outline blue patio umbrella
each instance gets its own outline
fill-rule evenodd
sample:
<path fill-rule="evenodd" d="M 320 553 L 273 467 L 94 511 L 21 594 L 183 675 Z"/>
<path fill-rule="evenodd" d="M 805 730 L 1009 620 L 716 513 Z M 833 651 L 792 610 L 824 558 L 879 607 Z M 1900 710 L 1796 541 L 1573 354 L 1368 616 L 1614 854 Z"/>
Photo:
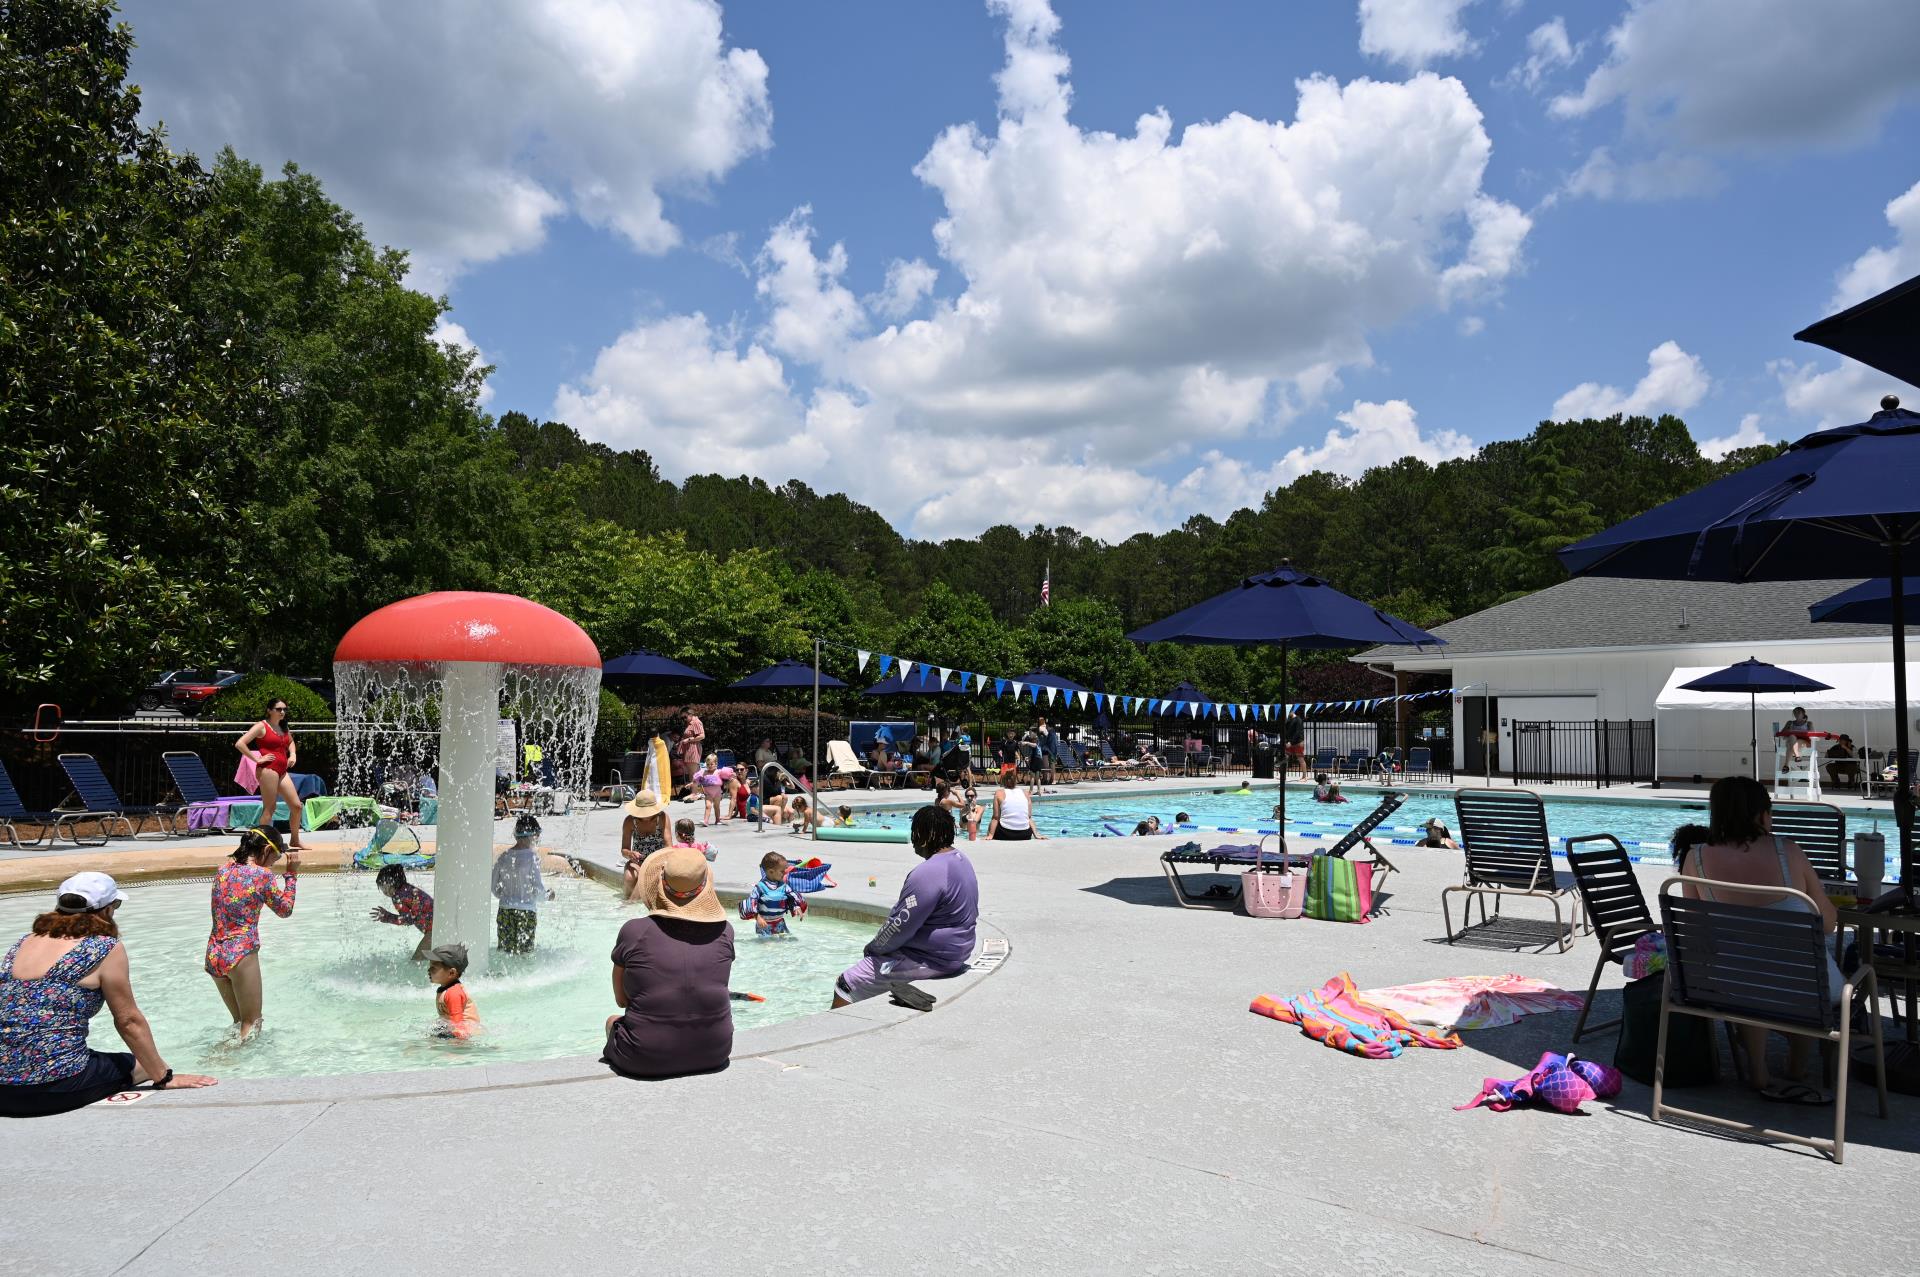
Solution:
<path fill-rule="evenodd" d="M 1901 409 L 1891 397 L 1868 422 L 1809 434 L 1780 455 L 1724 477 L 1558 552 L 1563 565 L 1575 575 L 1751 582 L 1825 579 L 1841 568 L 1888 579 L 1889 596 L 1903 596 L 1920 541 L 1920 414 Z M 1892 649 L 1897 760 L 1901 771 L 1894 797 L 1904 881 L 1912 883 L 1916 865 L 1907 761 L 1909 732 L 1904 620 L 1894 615 Z"/>
<path fill-rule="evenodd" d="M 1810 621 L 1818 622 L 1892 625 L 1895 616 L 1891 582 L 1887 579 L 1872 579 L 1820 601 L 1809 607 Z M 1903 623 L 1920 622 L 1920 578 L 1908 577 L 1899 610 Z"/>
<path fill-rule="evenodd" d="M 1796 340 L 1817 344 L 1911 384 L 1920 386 L 1920 299 L 1920 276 L 1914 277 L 1852 307 L 1820 321 L 1795 334 Z"/>
<path fill-rule="evenodd" d="M 647 649 L 638 649 L 604 662 L 603 680 L 666 684 L 706 682 L 712 681 L 711 677 L 691 667 Z"/>
<path fill-rule="evenodd" d="M 1127 638 L 1142 643 L 1163 641 L 1197 645 L 1278 646 L 1281 653 L 1279 702 L 1285 704 L 1287 659 L 1290 648 L 1324 649 L 1393 644 L 1424 646 L 1444 644 L 1444 640 L 1334 589 L 1325 580 L 1283 562 L 1277 569 L 1245 578 L 1233 588 L 1175 614 L 1131 632 Z M 1285 779 L 1279 785 L 1279 828 L 1285 829 Z"/>
<path fill-rule="evenodd" d="M 1832 686 L 1790 671 L 1751 658 L 1681 685 L 1682 690 L 1706 692 L 1747 692 L 1750 696 L 1750 752 L 1752 756 L 1753 777 L 1757 780 L 1757 695 L 1764 693 L 1793 693 L 1830 690 Z"/>
<path fill-rule="evenodd" d="M 728 685 L 730 689 L 742 690 L 757 689 L 812 689 L 816 683 L 816 671 L 812 665 L 791 659 L 782 659 L 774 664 L 746 676 Z M 847 684 L 828 674 L 818 673 L 818 687 L 827 689 L 845 688 Z"/>

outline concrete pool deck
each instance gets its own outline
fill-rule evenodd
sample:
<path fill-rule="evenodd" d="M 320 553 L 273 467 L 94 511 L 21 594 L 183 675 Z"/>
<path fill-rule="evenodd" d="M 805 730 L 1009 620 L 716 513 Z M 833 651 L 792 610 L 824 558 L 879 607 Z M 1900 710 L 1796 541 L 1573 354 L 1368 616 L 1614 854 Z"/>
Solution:
<path fill-rule="evenodd" d="M 1511 1077 L 1569 1041 L 1570 1012 L 1467 1035 L 1464 1049 L 1369 1062 L 1332 1051 L 1246 1009 L 1255 994 L 1298 992 L 1346 969 L 1364 987 L 1446 975 L 1521 972 L 1583 990 L 1596 953 L 1590 938 L 1563 954 L 1440 941 L 1439 889 L 1459 878 L 1459 855 L 1395 847 L 1385 915 L 1366 926 L 1259 920 L 1174 907 L 1157 862 L 1161 839 L 1056 839 L 1034 844 L 970 844 L 982 881 L 984 938 L 1005 938 L 1011 954 L 955 985 L 928 985 L 942 1001 L 929 1016 L 874 1003 L 741 1033 L 737 1061 L 722 1074 L 651 1084 L 615 1079 L 588 1060 L 357 1077 L 247 1081 L 0 1127 L 0 1155 L 15 1176 L 0 1218 L 0 1273 L 202 1273 L 265 1265 L 297 1272 L 604 1271 L 1142 1273 L 1302 1271 L 1352 1263 L 1387 1271 L 1641 1270 L 1910 1272 L 1915 1266 L 1920 1099 L 1894 1095 L 1890 1120 L 1875 1117 L 1870 1088 L 1854 1086 L 1844 1167 L 1807 1152 L 1647 1121 L 1648 1090 L 1636 1084 L 1577 1118 L 1542 1112 L 1454 1112 L 1488 1076 Z M 832 860 L 842 902 L 885 908 L 913 859 L 904 845 L 818 844 L 732 824 L 710 833 L 722 886 L 745 886 L 765 849 L 810 850 Z M 1831 1111 L 1762 1105 L 1724 1089 L 1689 1092 L 1682 1102 L 1814 1133 L 1831 1125 Z M 214 859 L 227 839 L 80 854 L 118 873 L 151 851 Z M 587 816 L 587 858 L 611 865 L 617 811 Z M 1650 894 L 1665 872 L 1646 864 L 1638 872 Z M 1610 1059 L 1610 1031 L 1583 1044 Z M 856 807 L 900 800 L 857 792 Z"/>

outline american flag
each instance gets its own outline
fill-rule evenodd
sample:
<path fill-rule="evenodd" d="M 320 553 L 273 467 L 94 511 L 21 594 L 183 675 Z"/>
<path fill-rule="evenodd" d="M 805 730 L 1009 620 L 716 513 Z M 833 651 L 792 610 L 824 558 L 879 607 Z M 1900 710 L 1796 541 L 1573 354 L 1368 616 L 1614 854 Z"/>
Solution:
<path fill-rule="evenodd" d="M 1048 561 L 1044 575 L 1040 593 L 1043 606 L 1050 606 L 1050 561 Z"/>

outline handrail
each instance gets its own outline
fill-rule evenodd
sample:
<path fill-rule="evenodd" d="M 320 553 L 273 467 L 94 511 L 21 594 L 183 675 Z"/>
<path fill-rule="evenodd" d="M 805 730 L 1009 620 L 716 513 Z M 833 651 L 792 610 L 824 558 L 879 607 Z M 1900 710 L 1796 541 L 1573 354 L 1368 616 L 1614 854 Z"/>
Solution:
<path fill-rule="evenodd" d="M 36 708 L 31 732 L 34 743 L 50 743 L 59 737 L 63 723 L 60 705 L 52 703 L 41 703 Z M 44 712 L 50 708 L 54 713 L 54 722 L 50 734 L 42 735 L 42 720 Z"/>
<path fill-rule="evenodd" d="M 816 790 L 802 784 L 798 777 L 776 760 L 756 767 L 756 774 L 762 786 L 760 813 L 756 823 L 756 833 L 764 832 L 765 820 L 765 775 L 768 770 L 775 770 L 789 781 L 797 792 L 809 798 L 812 818 L 809 822 L 809 839 L 815 838 L 819 827 L 818 794 Z"/>

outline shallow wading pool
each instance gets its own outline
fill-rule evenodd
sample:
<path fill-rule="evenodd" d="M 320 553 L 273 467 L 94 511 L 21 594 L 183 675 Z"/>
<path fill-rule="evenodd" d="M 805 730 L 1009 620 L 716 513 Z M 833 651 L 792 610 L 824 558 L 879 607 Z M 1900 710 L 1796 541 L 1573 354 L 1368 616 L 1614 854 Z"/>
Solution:
<path fill-rule="evenodd" d="M 203 962 L 210 923 L 210 878 L 131 886 L 117 916 L 132 966 L 135 993 L 167 1062 L 178 1070 L 234 1078 L 369 1072 L 539 1060 L 599 1052 L 605 1018 L 613 1012 L 610 956 L 620 924 L 642 912 L 610 888 L 588 880 L 551 881 L 557 898 L 542 907 L 536 949 L 526 957 L 493 953 L 491 974 L 467 982 L 485 1028 L 469 1042 L 433 1038 L 434 994 L 423 964 L 410 959 L 419 933 L 370 921 L 367 910 L 383 903 L 369 875 L 308 872 L 300 878 L 295 912 L 286 920 L 265 912 L 261 925 L 265 1002 L 263 1031 L 244 1045 L 234 1041 L 228 1016 Z M 766 1025 L 827 1009 L 835 976 L 858 958 L 873 926 L 817 915 L 794 924 L 794 939 L 760 941 L 734 916 L 736 951 L 732 988 L 765 996 L 764 1003 L 735 1002 L 736 1030 Z M 9 946 L 49 904 L 49 891 L 0 895 L 0 945 Z M 124 1049 L 104 1008 L 94 1021 L 91 1043 L 96 1049 Z M 412 875 L 431 893 L 432 873 Z"/>

